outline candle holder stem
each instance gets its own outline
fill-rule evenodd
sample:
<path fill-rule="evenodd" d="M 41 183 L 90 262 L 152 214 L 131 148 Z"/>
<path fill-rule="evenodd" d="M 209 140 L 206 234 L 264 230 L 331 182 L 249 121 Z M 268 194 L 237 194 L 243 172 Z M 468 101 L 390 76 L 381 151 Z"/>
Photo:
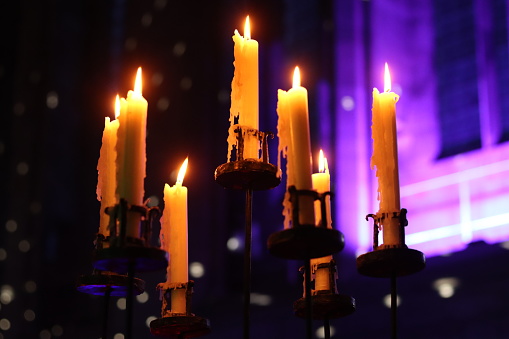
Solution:
<path fill-rule="evenodd" d="M 311 267 L 310 260 L 306 258 L 305 263 L 305 283 L 304 281 L 305 289 L 305 294 L 306 314 L 306 338 L 312 339 L 312 307 L 311 284 Z"/>
<path fill-rule="evenodd" d="M 330 339 L 331 335 L 330 330 L 330 319 L 327 317 L 325 317 L 324 320 L 324 338 L 326 339 Z"/>
<path fill-rule="evenodd" d="M 246 191 L 245 214 L 245 235 L 244 258 L 244 282 L 243 286 L 244 290 L 244 295 L 243 334 L 243 339 L 249 339 L 250 325 L 250 305 L 251 283 L 251 257 L 252 235 L 252 202 L 253 190 L 248 188 Z"/>

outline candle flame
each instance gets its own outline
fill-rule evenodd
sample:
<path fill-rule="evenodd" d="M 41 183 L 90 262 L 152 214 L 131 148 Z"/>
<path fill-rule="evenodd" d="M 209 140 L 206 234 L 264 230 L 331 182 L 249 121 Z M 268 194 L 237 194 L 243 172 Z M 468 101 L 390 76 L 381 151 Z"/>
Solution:
<path fill-rule="evenodd" d="M 115 104 L 115 110 L 114 108 L 115 115 L 115 119 L 117 119 L 119 117 L 120 113 L 120 99 L 118 94 L 116 95 Z"/>
<path fill-rule="evenodd" d="M 134 88 L 134 93 L 135 93 L 141 96 L 142 94 L 142 69 L 140 66 L 137 71 L 135 83 Z"/>
<path fill-rule="evenodd" d="M 296 66 L 294 71 L 293 78 L 293 87 L 299 87 L 301 83 L 300 71 L 298 66 Z"/>
<path fill-rule="evenodd" d="M 182 185 L 185 174 L 187 169 L 188 163 L 188 156 L 183 163 L 180 169 L 178 174 L 176 183 Z"/>
<path fill-rule="evenodd" d="M 249 16 L 246 17 L 246 18 L 244 30 L 244 35 L 245 39 L 251 39 L 250 25 Z"/>
<path fill-rule="evenodd" d="M 329 173 L 328 162 L 326 157 L 325 157 L 322 149 L 320 149 L 319 156 L 319 173 Z"/>
<path fill-rule="evenodd" d="M 385 63 L 384 81 L 384 92 L 390 92 L 391 88 L 391 78 L 389 70 L 388 65 L 389 64 Z"/>

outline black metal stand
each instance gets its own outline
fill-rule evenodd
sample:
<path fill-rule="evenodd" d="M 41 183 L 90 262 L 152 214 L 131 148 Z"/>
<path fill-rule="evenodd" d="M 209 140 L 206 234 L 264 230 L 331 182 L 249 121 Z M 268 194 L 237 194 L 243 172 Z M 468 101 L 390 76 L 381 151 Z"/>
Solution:
<path fill-rule="evenodd" d="M 357 259 L 357 269 L 360 274 L 371 277 L 391 279 L 391 322 L 392 338 L 397 339 L 397 277 L 405 276 L 416 273 L 425 268 L 425 257 L 423 253 L 414 249 L 410 249 L 405 245 L 404 240 L 405 233 L 404 228 L 409 224 L 406 218 L 407 210 L 403 208 L 401 211 L 381 216 L 370 214 L 365 218 L 372 217 L 374 221 L 373 251 L 360 255 Z M 399 220 L 400 233 L 400 245 L 378 246 L 378 233 L 380 228 L 381 222 L 384 218 L 393 218 Z"/>
<path fill-rule="evenodd" d="M 250 335 L 250 305 L 251 283 L 251 257 L 252 235 L 252 199 L 254 190 L 266 190 L 274 188 L 280 184 L 281 180 L 280 170 L 275 166 L 268 162 L 268 137 L 273 137 L 273 134 L 251 129 L 244 131 L 241 126 L 233 126 L 234 129 L 237 134 L 236 153 L 236 160 L 228 162 L 217 167 L 215 174 L 215 181 L 226 189 L 243 190 L 246 192 L 245 214 L 245 233 L 244 256 L 243 281 L 243 339 L 249 339 Z M 262 156 L 260 160 L 254 159 L 244 159 L 244 132 L 249 133 L 256 136 L 261 144 Z"/>

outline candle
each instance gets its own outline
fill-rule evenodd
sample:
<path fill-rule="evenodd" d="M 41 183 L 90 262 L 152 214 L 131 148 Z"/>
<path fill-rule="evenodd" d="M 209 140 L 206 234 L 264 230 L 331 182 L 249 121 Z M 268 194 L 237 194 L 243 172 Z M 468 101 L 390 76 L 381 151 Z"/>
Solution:
<path fill-rule="evenodd" d="M 171 187 L 165 183 L 164 192 L 164 199 L 165 207 L 164 212 L 161 218 L 161 238 L 162 246 L 170 255 L 170 259 L 167 271 L 167 286 L 175 287 L 188 282 L 188 228 L 187 205 L 187 187 L 182 185 L 188 162 L 187 157 L 180 169 L 175 186 Z M 171 313 L 187 313 L 186 306 L 186 289 L 173 289 L 171 292 Z"/>
<path fill-rule="evenodd" d="M 243 155 L 244 159 L 259 159 L 260 143 L 256 135 L 246 133 L 245 129 L 253 129 L 258 130 L 259 126 L 258 120 L 259 108 L 258 98 L 259 94 L 258 63 L 258 41 L 251 39 L 250 23 L 248 15 L 245 22 L 244 37 L 235 29 L 233 37 L 234 45 L 234 76 L 232 82 L 230 118 L 230 126 L 228 140 L 228 161 L 230 161 L 230 155 L 237 138 L 235 130 L 236 120 L 238 125 L 243 128 L 244 147 L 244 151 Z"/>
<path fill-rule="evenodd" d="M 299 190 L 312 190 L 310 138 L 307 96 L 307 91 L 304 87 L 300 86 L 300 74 L 298 66 L 294 70 L 293 87 L 287 92 L 278 90 L 278 122 L 279 150 L 287 149 L 285 154 L 287 159 L 287 187 L 292 186 Z M 315 221 L 313 199 L 308 196 L 299 196 L 299 223 L 302 225 L 314 225 Z M 283 204 L 285 207 L 284 214 L 289 212 L 288 193 Z M 285 216 L 285 228 L 289 227 L 286 221 L 289 217 Z"/>
<path fill-rule="evenodd" d="M 117 190 L 118 198 L 124 198 L 129 204 L 140 205 L 143 203 L 144 190 L 144 180 L 146 173 L 146 136 L 147 102 L 142 95 L 142 89 L 141 66 L 137 72 L 134 90 L 128 92 L 127 99 L 121 101 L 121 113 L 119 117 L 120 125 L 118 130 L 117 151 Z M 140 215 L 135 212 L 128 212 L 126 235 L 131 237 L 139 238 Z"/>
<path fill-rule="evenodd" d="M 117 120 L 110 121 L 110 117 L 106 117 L 102 140 L 102 145 L 100 151 L 100 155 L 97 167 L 98 173 L 98 182 L 96 191 L 98 200 L 101 201 L 99 234 L 106 236 L 110 235 L 109 234 L 108 226 L 110 217 L 104 211 L 106 207 L 113 207 L 116 202 L 115 194 L 116 186 L 116 152 L 115 148 L 117 139 L 117 131 L 119 127 L 119 121 Z M 118 94 L 115 101 L 115 118 L 118 118 L 120 111 L 120 102 Z"/>
<path fill-rule="evenodd" d="M 376 175 L 378 179 L 378 192 L 377 197 L 380 203 L 379 208 L 378 215 L 390 214 L 382 220 L 383 240 L 384 245 L 400 245 L 400 233 L 399 220 L 392 218 L 392 212 L 400 212 L 400 200 L 398 166 L 397 137 L 395 107 L 398 100 L 399 96 L 391 91 L 391 82 L 390 75 L 387 63 L 385 63 L 384 93 L 380 93 L 375 87 L 373 90 L 372 128 L 373 148 L 373 154 L 371 160 L 371 169 L 376 168 Z"/>
<path fill-rule="evenodd" d="M 331 254 L 324 257 L 313 259 L 311 259 L 311 265 L 312 269 L 315 273 L 315 290 L 330 290 L 330 267 L 318 268 L 318 265 L 323 264 L 329 264 L 333 258 Z M 313 189 L 320 193 L 330 192 L 330 175 L 327 160 L 322 150 L 320 150 L 319 157 L 319 172 L 312 175 Z M 326 224 L 327 228 L 332 228 L 331 213 L 330 200 L 330 196 L 327 196 L 325 201 L 326 215 Z M 315 201 L 315 219 L 317 226 L 322 222 L 321 205 L 320 201 Z"/>

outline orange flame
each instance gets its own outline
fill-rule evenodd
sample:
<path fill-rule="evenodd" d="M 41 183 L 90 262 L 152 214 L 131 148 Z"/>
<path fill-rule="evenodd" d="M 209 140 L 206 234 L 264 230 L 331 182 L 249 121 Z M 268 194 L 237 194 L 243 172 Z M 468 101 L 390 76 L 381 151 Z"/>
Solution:
<path fill-rule="evenodd" d="M 385 63 L 384 81 L 384 92 L 390 92 L 391 88 L 391 78 L 389 70 L 388 65 L 389 64 Z"/>
<path fill-rule="evenodd" d="M 293 87 L 299 87 L 301 84 L 301 80 L 299 67 L 297 66 L 296 66 L 294 71 L 293 78 Z"/>
<path fill-rule="evenodd" d="M 116 96 L 115 103 L 115 110 L 114 108 L 115 115 L 115 119 L 117 119 L 119 117 L 120 113 L 120 101 L 118 93 Z"/>
<path fill-rule="evenodd" d="M 244 35 L 245 39 L 251 39 L 250 25 L 249 16 L 247 16 L 246 19 L 244 29 Z"/>
<path fill-rule="evenodd" d="M 177 178 L 176 183 L 182 185 L 185 174 L 187 169 L 188 163 L 188 156 L 183 163 L 179 171 Z"/>
<path fill-rule="evenodd" d="M 319 173 L 329 173 L 327 158 L 325 157 L 322 149 L 320 149 L 319 156 Z"/>
<path fill-rule="evenodd" d="M 134 88 L 134 93 L 141 96 L 142 94 L 142 69 L 140 66 L 137 71 L 135 83 Z"/>

